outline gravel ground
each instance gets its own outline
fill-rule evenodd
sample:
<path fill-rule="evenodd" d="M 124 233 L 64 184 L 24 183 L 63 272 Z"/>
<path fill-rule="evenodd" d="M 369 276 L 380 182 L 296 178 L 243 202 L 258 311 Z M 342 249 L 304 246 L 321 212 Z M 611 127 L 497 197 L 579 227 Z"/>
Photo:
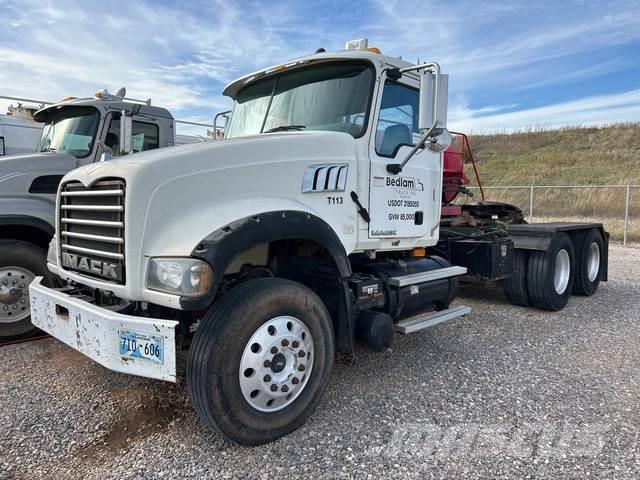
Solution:
<path fill-rule="evenodd" d="M 109 372 L 57 341 L 47 340 L 0 348 L 0 478 L 147 478 L 298 478 L 561 477 L 596 477 L 637 478 L 640 474 L 640 419 L 636 410 L 640 399 L 640 249 L 611 247 L 610 278 L 593 298 L 574 297 L 564 311 L 555 314 L 507 305 L 498 289 L 464 289 L 462 301 L 474 309 L 471 315 L 418 334 L 397 338 L 393 352 L 378 355 L 359 348 L 354 361 L 338 360 L 329 387 L 319 409 L 303 427 L 287 437 L 266 446 L 247 448 L 229 444 L 205 427 L 190 406 L 185 384 L 174 385 Z"/>

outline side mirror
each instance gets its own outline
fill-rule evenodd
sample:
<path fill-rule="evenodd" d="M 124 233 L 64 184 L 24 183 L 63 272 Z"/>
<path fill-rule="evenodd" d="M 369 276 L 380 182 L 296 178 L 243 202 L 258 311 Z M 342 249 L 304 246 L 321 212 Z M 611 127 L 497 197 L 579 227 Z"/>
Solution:
<path fill-rule="evenodd" d="M 213 125 L 213 129 L 212 133 L 214 140 L 224 140 L 224 135 L 227 129 L 230 117 L 231 110 L 221 112 L 217 113 L 214 117 Z M 222 127 L 218 127 L 218 120 L 221 116 L 224 120 L 224 123 Z"/>
<path fill-rule="evenodd" d="M 113 157 L 111 153 L 106 151 L 101 154 L 99 162 L 103 162 L 112 160 Z"/>
<path fill-rule="evenodd" d="M 123 109 L 120 121 L 120 139 L 119 137 L 120 145 L 120 155 L 126 155 L 132 153 L 132 124 L 133 120 L 131 116 L 128 116 Z"/>
<path fill-rule="evenodd" d="M 429 71 L 423 71 L 420 77 L 419 110 L 418 126 L 421 131 L 427 130 L 435 126 L 437 128 L 446 128 L 447 122 L 448 94 L 448 75 L 442 74 L 436 74 Z"/>

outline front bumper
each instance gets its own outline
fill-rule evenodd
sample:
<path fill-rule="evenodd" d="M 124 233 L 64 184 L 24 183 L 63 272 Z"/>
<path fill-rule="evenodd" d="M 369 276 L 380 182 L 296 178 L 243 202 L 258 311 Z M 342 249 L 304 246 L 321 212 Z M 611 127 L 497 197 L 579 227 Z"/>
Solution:
<path fill-rule="evenodd" d="M 38 277 L 30 284 L 31 321 L 36 326 L 107 368 L 114 371 L 174 382 L 176 381 L 175 328 L 177 321 L 139 317 L 117 313 L 86 302 L 53 288 L 44 287 L 41 283 L 43 277 Z M 142 358 L 120 355 L 120 332 L 134 332 L 156 338 L 161 338 L 163 345 L 163 359 L 161 363 Z"/>

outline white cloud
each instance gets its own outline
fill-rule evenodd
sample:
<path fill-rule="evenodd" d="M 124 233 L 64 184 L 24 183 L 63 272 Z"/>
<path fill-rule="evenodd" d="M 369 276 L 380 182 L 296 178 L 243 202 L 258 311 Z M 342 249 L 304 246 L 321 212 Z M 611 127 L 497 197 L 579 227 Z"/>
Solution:
<path fill-rule="evenodd" d="M 640 89 L 630 91 L 612 94 L 588 97 L 537 108 L 533 108 L 512 112 L 485 115 L 483 110 L 474 110 L 464 106 L 458 106 L 450 112 L 449 121 L 451 129 L 479 133 L 507 132 L 532 127 L 555 128 L 573 125 L 599 125 L 623 122 L 637 122 L 640 117 Z"/>

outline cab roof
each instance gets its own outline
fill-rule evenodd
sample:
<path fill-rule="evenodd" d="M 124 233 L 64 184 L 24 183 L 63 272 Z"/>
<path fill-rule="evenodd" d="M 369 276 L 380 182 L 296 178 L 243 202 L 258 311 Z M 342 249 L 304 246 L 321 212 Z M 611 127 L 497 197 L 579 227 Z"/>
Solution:
<path fill-rule="evenodd" d="M 167 109 L 160 107 L 117 99 L 102 99 L 94 97 L 80 98 L 66 99 L 38 110 L 34 115 L 35 120 L 41 122 L 46 122 L 49 116 L 54 112 L 70 106 L 79 107 L 92 107 L 105 110 L 116 111 L 120 111 L 125 110 L 129 112 L 135 111 L 142 115 L 156 117 L 162 117 L 172 119 L 173 117 Z"/>
<path fill-rule="evenodd" d="M 297 58 L 278 65 L 259 70 L 239 78 L 230 83 L 223 89 L 223 95 L 234 98 L 241 89 L 254 81 L 286 70 L 293 69 L 306 65 L 330 61 L 363 60 L 369 61 L 381 69 L 387 67 L 402 68 L 414 65 L 401 59 L 368 50 L 359 50 L 352 49 L 329 52 L 321 52 L 310 55 Z"/>

